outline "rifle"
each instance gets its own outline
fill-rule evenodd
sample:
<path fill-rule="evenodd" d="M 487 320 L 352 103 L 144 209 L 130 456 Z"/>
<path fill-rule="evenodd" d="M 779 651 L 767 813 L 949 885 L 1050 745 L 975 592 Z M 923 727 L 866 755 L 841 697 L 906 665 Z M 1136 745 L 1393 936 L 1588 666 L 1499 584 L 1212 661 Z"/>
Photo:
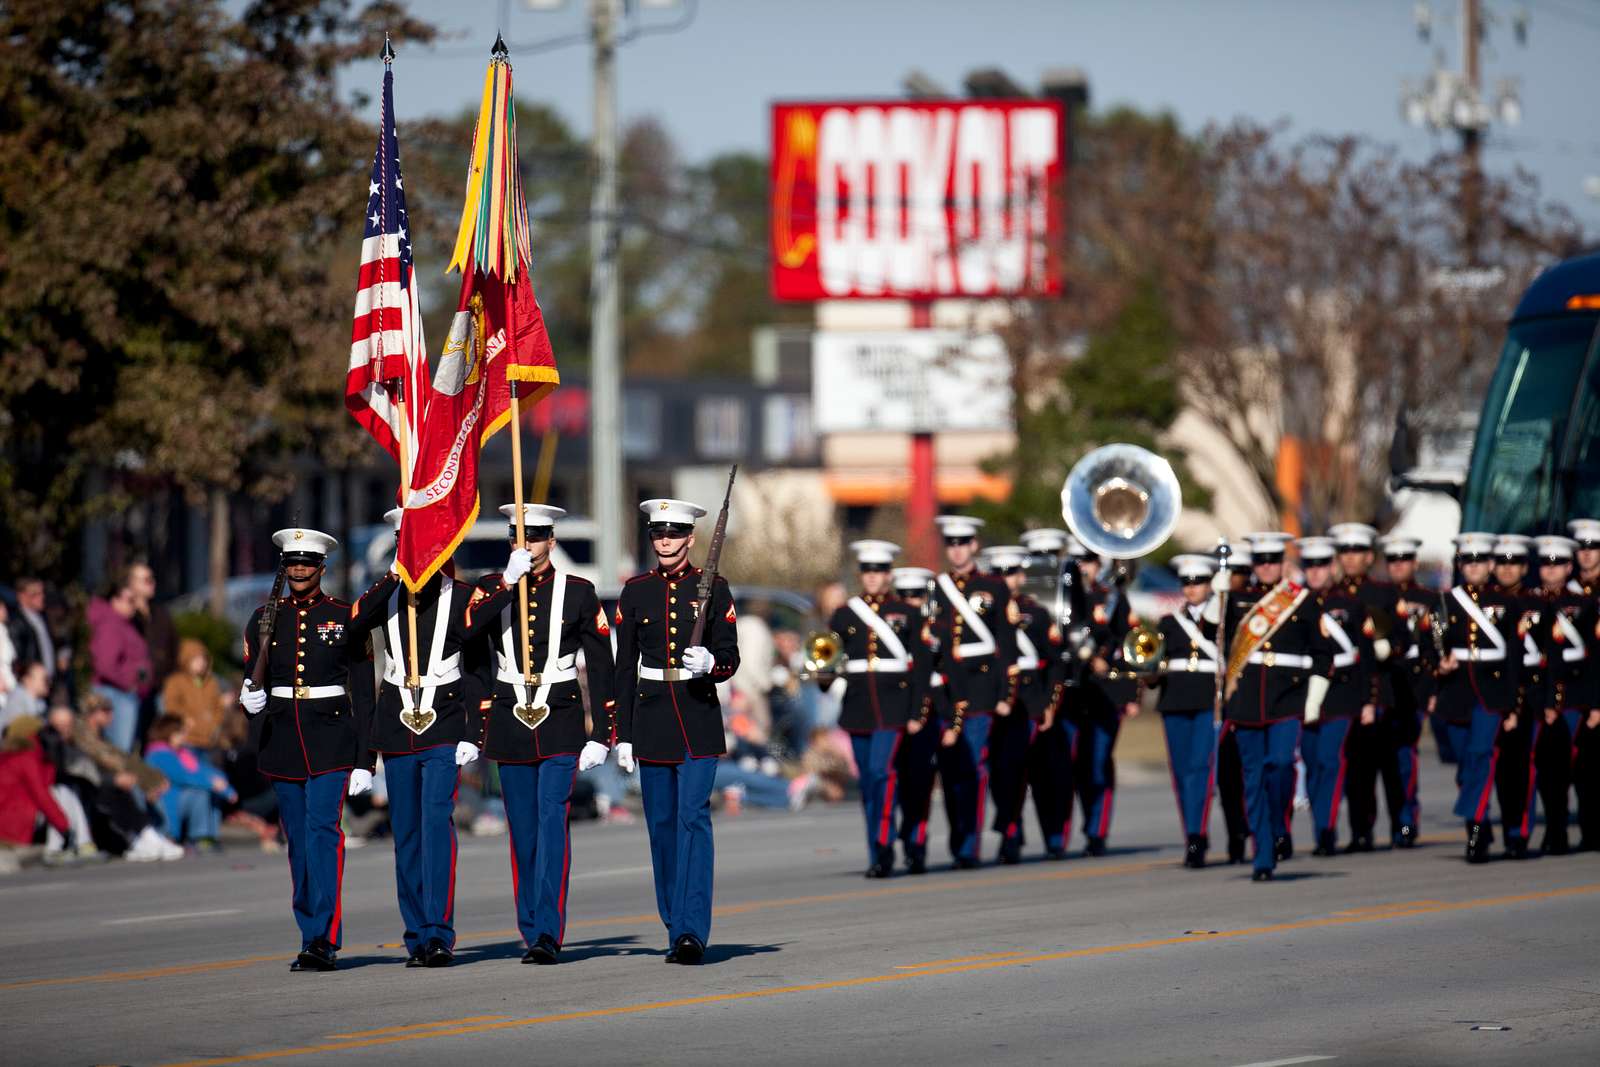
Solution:
<path fill-rule="evenodd" d="M 715 528 L 697 591 L 698 609 L 689 644 L 690 648 L 702 645 L 714 582 L 717 575 L 724 542 L 733 486 L 738 467 L 735 463 L 730 471 L 727 489 Z"/>
<path fill-rule="evenodd" d="M 258 628 L 258 649 L 257 658 L 252 668 L 251 677 L 252 685 L 258 689 L 264 688 L 271 638 L 274 630 L 278 607 L 286 577 L 286 566 L 280 562 Z"/>

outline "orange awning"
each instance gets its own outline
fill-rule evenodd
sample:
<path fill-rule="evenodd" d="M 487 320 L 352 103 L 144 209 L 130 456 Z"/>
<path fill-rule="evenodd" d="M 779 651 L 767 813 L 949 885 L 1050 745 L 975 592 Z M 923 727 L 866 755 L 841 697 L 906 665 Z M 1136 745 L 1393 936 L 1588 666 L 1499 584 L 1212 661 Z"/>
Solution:
<path fill-rule="evenodd" d="M 841 506 L 870 506 L 904 502 L 909 498 L 910 478 L 906 473 L 878 473 L 830 473 L 824 475 L 824 483 L 832 499 Z M 941 472 L 936 479 L 936 492 L 940 503 L 963 504 L 978 498 L 1003 501 L 1012 490 L 1009 478 L 976 472 Z"/>

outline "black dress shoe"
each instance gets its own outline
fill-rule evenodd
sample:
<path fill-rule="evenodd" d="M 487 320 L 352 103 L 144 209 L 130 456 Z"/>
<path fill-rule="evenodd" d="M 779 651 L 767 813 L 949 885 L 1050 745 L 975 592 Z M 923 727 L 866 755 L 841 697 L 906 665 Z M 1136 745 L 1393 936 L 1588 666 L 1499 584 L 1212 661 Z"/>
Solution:
<path fill-rule="evenodd" d="M 1100 857 L 1106 854 L 1107 848 L 1105 839 L 1101 837 L 1090 836 L 1087 840 L 1085 855 L 1093 857 Z"/>
<path fill-rule="evenodd" d="M 1054 861 L 1062 861 L 1068 859 L 1068 853 L 1066 848 L 1052 848 L 1047 850 L 1046 855 L 1047 860 Z"/>
<path fill-rule="evenodd" d="M 1008 841 L 1002 845 L 999 854 L 999 861 L 1005 865 L 1016 865 L 1021 863 L 1021 846 L 1020 842 Z"/>
<path fill-rule="evenodd" d="M 1274 876 L 1272 870 L 1255 870 L 1252 874 L 1252 882 L 1268 882 L 1272 881 Z"/>
<path fill-rule="evenodd" d="M 1369 853 L 1376 849 L 1371 835 L 1357 835 L 1343 849 L 1344 854 Z"/>
<path fill-rule="evenodd" d="M 1206 849 L 1203 839 L 1198 835 L 1190 835 L 1187 842 L 1183 864 L 1186 868 L 1199 869 L 1205 867 L 1205 859 Z"/>
<path fill-rule="evenodd" d="M 1275 839 L 1274 844 L 1274 854 L 1277 862 L 1284 862 L 1293 858 L 1293 845 L 1292 838 L 1288 836 L 1283 836 Z"/>
<path fill-rule="evenodd" d="M 1567 834 L 1563 831 L 1558 831 L 1548 828 L 1541 844 L 1541 852 L 1546 855 L 1555 856 L 1566 856 L 1571 851 Z"/>
<path fill-rule="evenodd" d="M 926 861 L 924 857 L 917 856 L 913 857 L 908 857 L 906 867 L 907 873 L 913 875 L 918 875 L 926 873 L 927 869 Z"/>
<path fill-rule="evenodd" d="M 1492 831 L 1487 824 L 1473 822 L 1468 824 L 1466 853 L 1465 858 L 1468 863 L 1479 864 L 1488 862 L 1490 858 L 1490 848 L 1493 836 Z"/>
<path fill-rule="evenodd" d="M 548 934 L 541 934 L 533 945 L 529 947 L 523 956 L 521 962 L 525 964 L 553 965 L 558 962 L 560 949 L 559 945 Z"/>
<path fill-rule="evenodd" d="M 1322 831 L 1318 836 L 1318 842 L 1311 855 L 1318 857 L 1330 857 L 1335 855 L 1337 851 L 1336 842 L 1336 833 L 1332 831 Z"/>
<path fill-rule="evenodd" d="M 424 952 L 424 966 L 431 968 L 441 968 L 450 966 L 453 962 L 453 953 L 441 940 L 433 939 L 426 945 Z"/>
<path fill-rule="evenodd" d="M 1244 864 L 1246 856 L 1246 839 L 1242 837 L 1230 837 L 1228 847 L 1228 861 L 1230 865 Z"/>
<path fill-rule="evenodd" d="M 332 971 L 336 969 L 336 954 L 329 942 L 321 938 L 314 940 L 299 953 L 297 958 L 291 965 L 291 971 L 297 972 L 308 971 Z"/>
<path fill-rule="evenodd" d="M 885 879 L 890 877 L 892 873 L 891 867 L 881 863 L 876 863 L 866 869 L 864 876 L 869 879 Z"/>
<path fill-rule="evenodd" d="M 669 961 L 688 966 L 700 965 L 703 960 L 705 945 L 696 937 L 689 934 L 683 934 L 677 939 L 669 956 Z"/>
<path fill-rule="evenodd" d="M 421 968 L 426 966 L 425 954 L 423 949 L 419 949 L 407 958 L 405 965 L 408 968 Z"/>
<path fill-rule="evenodd" d="M 1417 842 L 1417 828 L 1410 825 L 1403 825 L 1391 835 L 1393 847 L 1400 849 L 1410 849 L 1415 847 Z"/>
<path fill-rule="evenodd" d="M 1518 837 L 1508 839 L 1506 843 L 1506 851 L 1508 858 L 1516 860 L 1526 859 L 1529 854 L 1529 847 L 1526 838 Z"/>
<path fill-rule="evenodd" d="M 980 865 L 980 861 L 974 858 L 968 857 L 957 857 L 954 861 L 953 868 L 957 870 L 968 870 L 977 869 Z"/>

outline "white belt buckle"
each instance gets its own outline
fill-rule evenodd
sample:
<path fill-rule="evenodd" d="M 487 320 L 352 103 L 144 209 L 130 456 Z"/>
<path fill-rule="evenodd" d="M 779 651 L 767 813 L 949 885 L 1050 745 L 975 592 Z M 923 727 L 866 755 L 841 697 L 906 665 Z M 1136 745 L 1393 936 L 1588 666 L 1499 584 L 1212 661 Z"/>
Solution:
<path fill-rule="evenodd" d="M 1269 668 L 1275 666 L 1275 653 L 1270 651 L 1263 653 L 1263 665 Z"/>

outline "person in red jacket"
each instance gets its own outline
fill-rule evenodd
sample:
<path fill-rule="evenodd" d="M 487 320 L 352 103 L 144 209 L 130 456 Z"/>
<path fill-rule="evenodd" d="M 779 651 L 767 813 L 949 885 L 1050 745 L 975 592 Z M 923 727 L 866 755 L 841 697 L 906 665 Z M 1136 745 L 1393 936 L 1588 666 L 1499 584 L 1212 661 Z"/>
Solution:
<path fill-rule="evenodd" d="M 23 717 L 9 725 L 0 744 L 0 845 L 27 846 L 33 844 L 40 817 L 64 836 L 70 834 L 70 824 L 66 814 L 50 794 L 56 774 L 36 738 L 42 722 L 34 717 Z"/>

